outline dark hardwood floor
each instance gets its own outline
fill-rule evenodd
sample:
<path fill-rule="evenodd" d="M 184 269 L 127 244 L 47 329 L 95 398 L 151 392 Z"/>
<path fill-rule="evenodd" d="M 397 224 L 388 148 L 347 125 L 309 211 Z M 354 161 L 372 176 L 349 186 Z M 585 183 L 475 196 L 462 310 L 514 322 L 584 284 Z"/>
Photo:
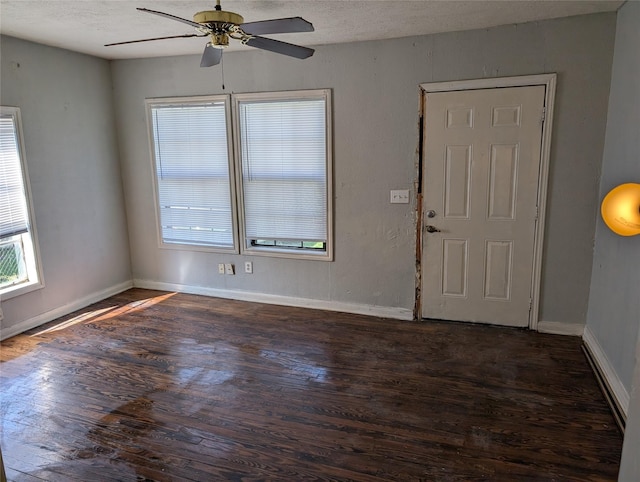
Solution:
<path fill-rule="evenodd" d="M 406 322 L 345 314 L 133 289 L 1 344 L 0 376 L 2 431 L 0 440 L 9 481 L 93 481 L 344 480 L 365 481 L 398 480 L 453 481 L 615 481 L 623 440 L 581 350 L 580 338 L 545 335 L 522 330 L 439 322 Z"/>

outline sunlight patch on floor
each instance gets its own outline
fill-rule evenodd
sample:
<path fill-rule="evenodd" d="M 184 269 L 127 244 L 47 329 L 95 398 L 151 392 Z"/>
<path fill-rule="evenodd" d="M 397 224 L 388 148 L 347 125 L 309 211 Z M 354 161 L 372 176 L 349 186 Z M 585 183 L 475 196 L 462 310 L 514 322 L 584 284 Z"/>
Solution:
<path fill-rule="evenodd" d="M 112 306 L 94 310 L 90 310 L 80 314 L 70 319 L 43 330 L 31 335 L 33 337 L 66 329 L 77 324 L 102 321 L 110 319 L 120 315 L 145 309 L 162 302 L 175 295 L 175 291 L 166 294 L 129 303 L 123 306 Z"/>

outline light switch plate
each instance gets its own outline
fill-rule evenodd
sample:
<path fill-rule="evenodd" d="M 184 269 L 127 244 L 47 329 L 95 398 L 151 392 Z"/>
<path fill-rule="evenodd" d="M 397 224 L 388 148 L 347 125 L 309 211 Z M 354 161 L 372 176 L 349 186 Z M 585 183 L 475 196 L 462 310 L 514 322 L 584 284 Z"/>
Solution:
<path fill-rule="evenodd" d="M 228 264 L 225 264 L 225 273 L 228 275 L 234 275 L 235 273 L 234 265 L 230 263 L 226 263 Z"/>
<path fill-rule="evenodd" d="M 408 204 L 409 202 L 409 190 L 391 190 L 390 193 L 390 202 L 393 203 Z"/>

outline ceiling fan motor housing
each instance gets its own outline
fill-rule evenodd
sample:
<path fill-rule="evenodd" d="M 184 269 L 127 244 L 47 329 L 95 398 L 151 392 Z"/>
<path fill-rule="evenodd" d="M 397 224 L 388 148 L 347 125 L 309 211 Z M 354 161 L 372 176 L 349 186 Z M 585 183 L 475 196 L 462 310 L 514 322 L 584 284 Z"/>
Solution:
<path fill-rule="evenodd" d="M 232 24 L 239 25 L 244 23 L 244 18 L 240 15 L 233 12 L 218 10 L 212 11 L 202 11 L 195 14 L 193 18 L 194 22 L 205 25 L 210 24 Z"/>
<path fill-rule="evenodd" d="M 218 48 L 226 48 L 229 44 L 229 33 L 234 31 L 238 25 L 242 24 L 244 20 L 242 16 L 233 12 L 218 10 L 212 11 L 203 11 L 199 12 L 194 15 L 194 22 L 201 24 L 210 32 L 211 46 Z"/>

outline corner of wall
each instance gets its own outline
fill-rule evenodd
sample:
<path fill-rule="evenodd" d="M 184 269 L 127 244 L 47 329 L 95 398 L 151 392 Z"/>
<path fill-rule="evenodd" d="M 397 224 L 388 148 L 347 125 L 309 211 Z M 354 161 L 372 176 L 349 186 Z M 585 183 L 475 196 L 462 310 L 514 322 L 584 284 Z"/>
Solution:
<path fill-rule="evenodd" d="M 537 325 L 537 331 L 543 333 L 560 335 L 577 336 L 582 337 L 584 332 L 585 327 L 583 324 L 551 321 L 539 321 Z"/>

